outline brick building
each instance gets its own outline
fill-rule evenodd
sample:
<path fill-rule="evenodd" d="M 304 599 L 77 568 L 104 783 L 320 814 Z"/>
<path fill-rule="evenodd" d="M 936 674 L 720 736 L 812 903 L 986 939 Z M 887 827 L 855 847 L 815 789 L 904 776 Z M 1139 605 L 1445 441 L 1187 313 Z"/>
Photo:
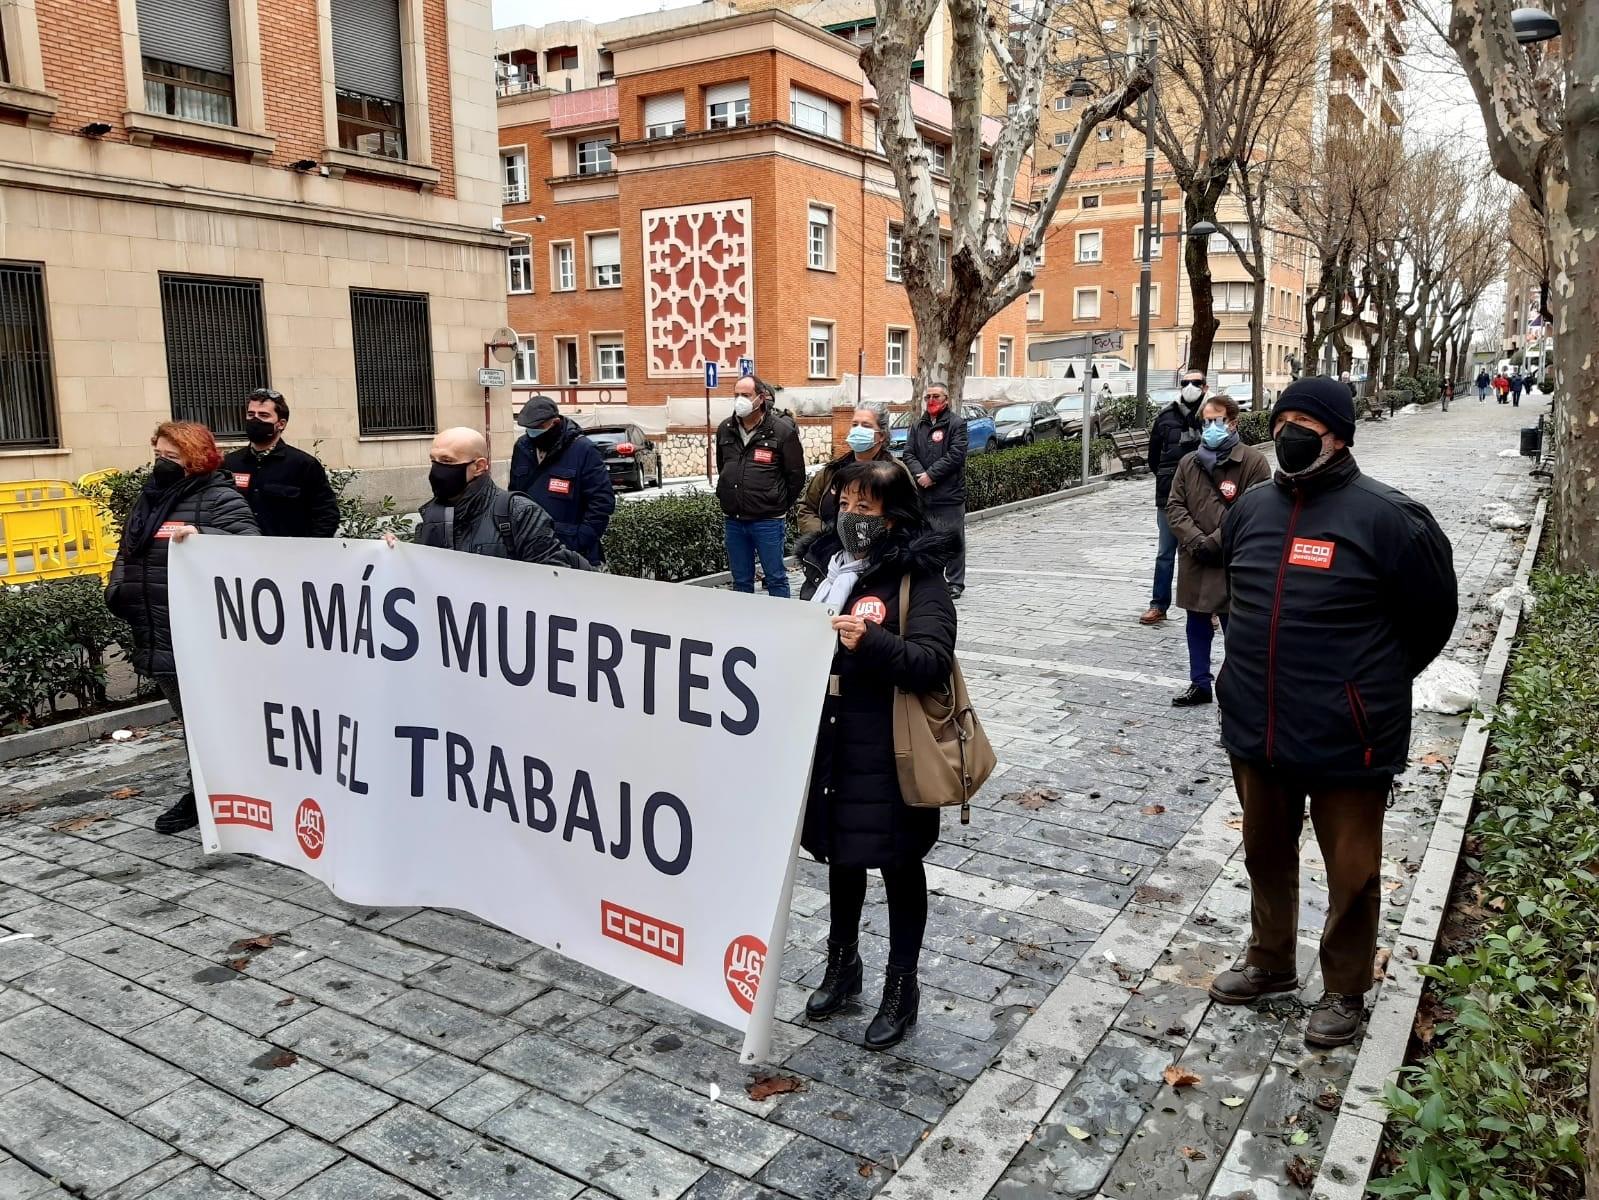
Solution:
<path fill-rule="evenodd" d="M 505 228 L 520 238 L 508 265 L 509 321 L 523 336 L 516 383 L 555 395 L 588 417 L 627 417 L 691 461 L 706 426 L 702 363 L 715 360 L 725 373 L 713 404 L 713 421 L 726 415 L 738 359 L 753 358 L 759 375 L 803 395 L 834 392 L 845 374 L 908 375 L 914 370 L 915 344 L 909 305 L 897 276 L 897 195 L 887 163 L 877 152 L 872 95 L 848 42 L 780 11 L 762 11 L 631 33 L 590 35 L 563 22 L 560 47 L 517 30 L 516 46 L 502 32 L 498 48 L 503 74 L 513 76 L 499 100 Z M 978 375 L 1021 375 L 1025 301 L 1019 300 L 991 323 L 973 348 Z M 948 143 L 948 102 L 930 89 L 919 89 L 915 101 L 928 141 Z M 813 405 L 812 455 L 826 452 L 825 414 Z M 604 48 L 606 66 L 586 75 L 584 44 Z M 580 87 L 556 91 L 545 74 L 552 66 Z"/>
<path fill-rule="evenodd" d="M 243 396 L 265 384 L 284 392 L 293 410 L 290 437 L 338 464 L 368 468 L 371 487 L 416 494 L 429 438 L 442 425 L 483 423 L 476 373 L 485 339 L 504 321 L 505 236 L 495 230 L 501 187 L 495 154 L 491 25 L 487 0 L 0 0 L 0 479 L 56 478 L 148 460 L 151 428 L 171 415 L 202 420 L 226 438 L 240 436 Z"/>

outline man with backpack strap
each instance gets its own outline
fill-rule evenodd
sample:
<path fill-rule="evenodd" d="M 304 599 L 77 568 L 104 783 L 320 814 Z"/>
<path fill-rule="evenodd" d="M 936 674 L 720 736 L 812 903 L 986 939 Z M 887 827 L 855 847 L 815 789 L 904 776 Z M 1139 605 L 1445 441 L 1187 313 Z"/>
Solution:
<path fill-rule="evenodd" d="M 562 545 L 548 514 L 526 495 L 507 493 L 491 479 L 487 446 L 482 434 L 468 427 L 445 429 L 434 439 L 430 454 L 429 483 L 434 499 L 423 505 L 416 543 L 487 556 L 588 569 L 587 559 Z"/>

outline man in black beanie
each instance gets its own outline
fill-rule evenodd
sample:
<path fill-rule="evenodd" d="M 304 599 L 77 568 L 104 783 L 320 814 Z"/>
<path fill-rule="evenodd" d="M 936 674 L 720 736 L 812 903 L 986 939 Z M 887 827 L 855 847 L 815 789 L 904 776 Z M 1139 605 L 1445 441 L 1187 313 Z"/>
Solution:
<path fill-rule="evenodd" d="M 1216 687 L 1222 730 L 1243 812 L 1243 838 L 1252 896 L 1252 933 L 1245 958 L 1214 981 L 1209 994 L 1220 1003 L 1243 1004 L 1269 993 L 1297 990 L 1298 845 L 1306 803 L 1326 865 L 1329 903 L 1319 954 L 1325 992 L 1308 1022 L 1306 1042 L 1320 1046 L 1345 1045 L 1357 1036 L 1373 974 L 1381 901 L 1382 823 L 1392 780 L 1409 762 L 1412 680 L 1447 644 L 1458 611 L 1451 545 L 1427 509 L 1401 492 L 1362 475 L 1350 450 L 1357 429 L 1351 396 L 1340 380 L 1317 377 L 1294 381 L 1280 396 L 1271 414 L 1277 466 L 1273 479 L 1254 486 L 1234 503 L 1223 526 L 1222 553 L 1231 592 L 1226 657 Z"/>

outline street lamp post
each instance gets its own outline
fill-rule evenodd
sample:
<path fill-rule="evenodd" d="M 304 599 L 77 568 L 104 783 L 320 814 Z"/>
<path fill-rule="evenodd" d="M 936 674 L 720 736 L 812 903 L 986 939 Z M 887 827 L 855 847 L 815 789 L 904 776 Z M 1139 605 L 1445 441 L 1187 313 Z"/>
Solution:
<path fill-rule="evenodd" d="M 1147 58 L 1150 64 L 1151 78 L 1150 87 L 1143 98 L 1145 130 L 1142 236 L 1139 288 L 1140 311 L 1136 357 L 1136 421 L 1140 429 L 1146 427 L 1149 420 L 1149 403 L 1148 388 L 1153 224 L 1154 204 L 1155 148 L 1153 138 L 1153 122 L 1156 115 L 1156 85 L 1158 32 L 1151 22 L 1146 39 Z"/>

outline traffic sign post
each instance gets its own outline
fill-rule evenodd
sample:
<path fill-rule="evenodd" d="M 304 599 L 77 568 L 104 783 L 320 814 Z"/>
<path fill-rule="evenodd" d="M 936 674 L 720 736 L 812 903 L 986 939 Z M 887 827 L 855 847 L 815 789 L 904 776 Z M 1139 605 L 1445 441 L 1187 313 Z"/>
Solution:
<path fill-rule="evenodd" d="M 711 420 L 710 392 L 718 385 L 719 368 L 717 362 L 705 361 L 704 366 L 705 397 L 706 459 L 706 474 L 708 484 L 714 486 L 712 449 L 715 433 Z"/>
<path fill-rule="evenodd" d="M 484 367 L 479 369 L 478 376 L 478 384 L 485 389 L 502 388 L 507 385 L 507 373 L 504 368 Z"/>
<path fill-rule="evenodd" d="M 749 377 L 754 375 L 754 360 L 750 357 L 740 357 L 738 360 L 738 368 L 740 377 Z"/>
<path fill-rule="evenodd" d="M 709 361 L 704 364 L 705 384 L 706 391 L 714 390 L 718 385 L 718 364 Z"/>

